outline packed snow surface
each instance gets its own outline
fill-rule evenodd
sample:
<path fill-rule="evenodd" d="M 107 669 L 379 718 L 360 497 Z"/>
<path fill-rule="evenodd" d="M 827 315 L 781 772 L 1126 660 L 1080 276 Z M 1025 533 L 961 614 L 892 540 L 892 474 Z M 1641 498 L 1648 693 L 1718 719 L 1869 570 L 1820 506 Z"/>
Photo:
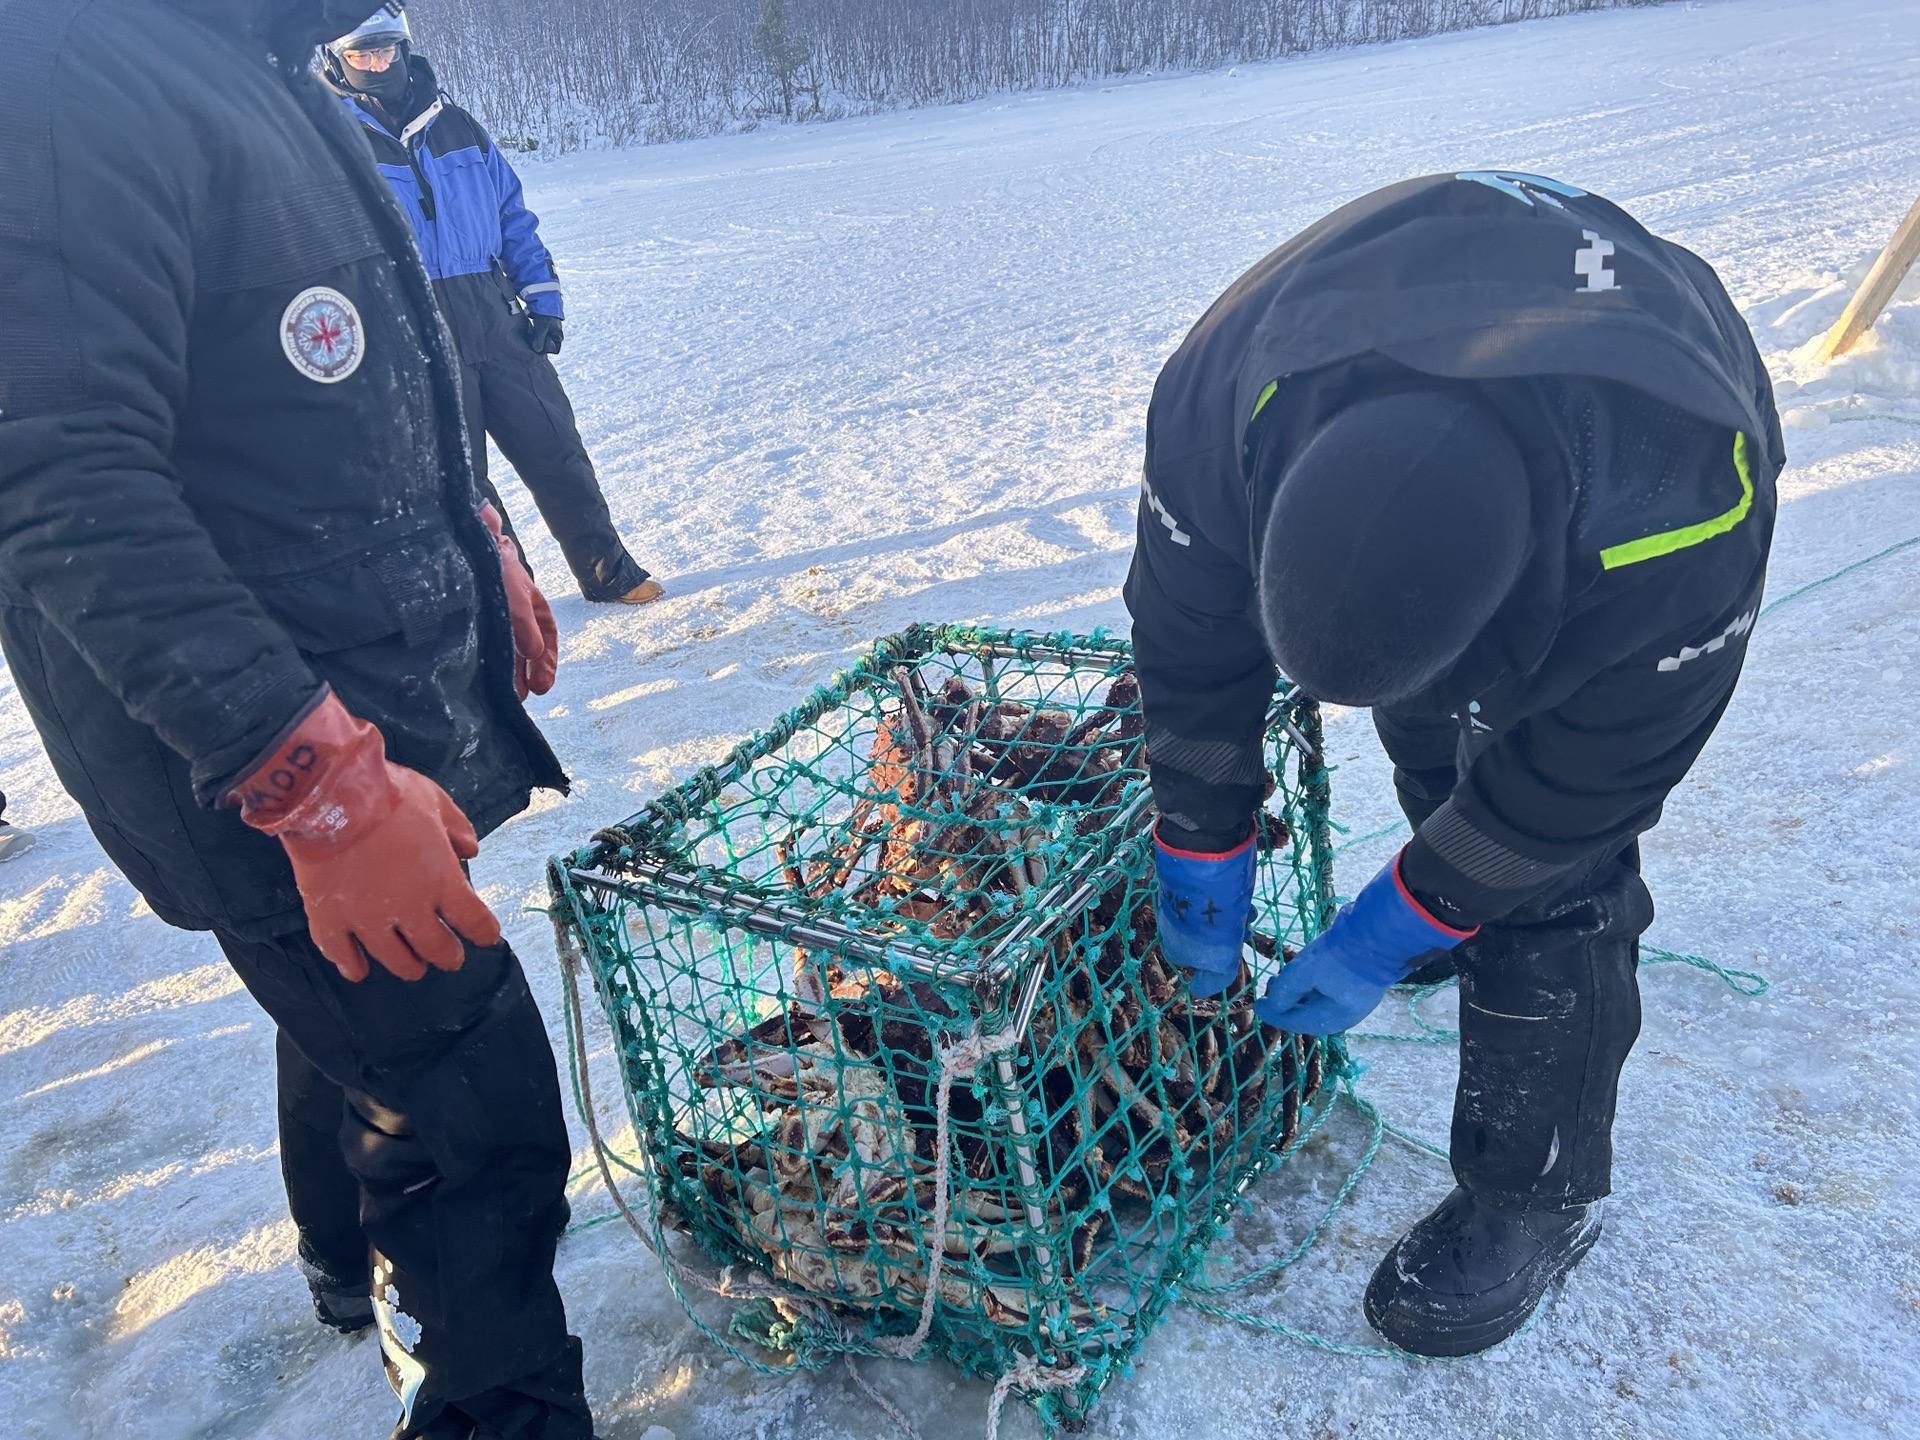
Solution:
<path fill-rule="evenodd" d="M 1491 166 L 1545 173 L 1603 192 L 1717 265 L 1775 369 L 1791 448 L 1771 594 L 1777 598 L 1920 531 L 1920 299 L 1912 287 L 1854 359 L 1819 370 L 1808 353 L 1920 187 L 1920 33 L 1912 0 L 1731 0 L 1528 24 L 1379 49 L 531 166 L 528 188 L 570 285 L 568 379 L 618 519 L 672 598 L 636 613 L 585 606 L 543 534 L 530 546 L 567 636 L 558 687 L 536 710 L 580 783 L 495 836 L 477 872 L 520 944 L 557 1040 L 560 1017 L 548 930 L 537 916 L 541 866 L 790 705 L 873 638 L 917 619 L 981 618 L 1034 627 L 1120 625 L 1144 412 L 1156 368 L 1215 294 L 1263 253 L 1340 202 L 1407 175 Z M 1103 1437 L 1911 1436 L 1920 1432 L 1919 775 L 1911 697 L 1920 679 L 1920 547 L 1781 606 L 1758 630 L 1741 695 L 1646 850 L 1659 944 L 1767 973 L 1772 992 L 1751 1000 L 1678 965 L 1646 972 L 1646 1029 L 1624 1083 L 1607 1235 L 1534 1329 L 1483 1359 L 1445 1364 L 1345 1358 L 1177 1310 L 1093 1416 Z M 164 928 L 105 861 L 44 760 L 9 678 L 0 672 L 0 785 L 42 844 L 0 876 L 0 1431 L 11 1437 L 374 1439 L 393 1420 L 373 1344 L 318 1329 L 293 1266 L 274 1138 L 271 1029 L 204 938 Z M 615 1224 L 569 1238 L 559 1267 L 606 1437 L 864 1437 L 891 1429 L 840 1371 L 768 1380 L 727 1361 L 691 1329 L 653 1264 Z M 1436 1161 L 1391 1144 L 1317 1249 L 1247 1308 L 1339 1341 L 1366 1342 L 1358 1296 L 1380 1252 L 1448 1187 Z M 1268 1182 L 1225 1250 L 1240 1265 L 1275 1256 L 1302 1233 L 1360 1152 L 1364 1129 L 1346 1113 L 1295 1167 Z M 1449 1049 L 1370 1044 L 1364 1088 L 1407 1130 L 1442 1139 L 1453 1078 Z M 987 1388 L 940 1365 L 868 1364 L 871 1375 L 930 1440 L 981 1432 Z M 1332 719 L 1338 819 L 1359 837 L 1395 821 L 1387 769 L 1363 714 Z M 1342 856 L 1342 888 L 1351 892 L 1397 843 L 1383 835 Z M 581 1219 L 608 1213 L 608 1197 L 583 1179 L 573 1197 Z M 602 1110 L 622 1124 L 599 1028 Z"/>

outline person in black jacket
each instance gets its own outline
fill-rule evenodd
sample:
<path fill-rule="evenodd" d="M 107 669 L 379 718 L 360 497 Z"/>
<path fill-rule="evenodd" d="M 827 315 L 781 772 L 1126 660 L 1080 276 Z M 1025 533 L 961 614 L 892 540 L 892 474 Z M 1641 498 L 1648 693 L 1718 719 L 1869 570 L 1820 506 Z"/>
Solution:
<path fill-rule="evenodd" d="M 1260 744 L 1277 668 L 1319 700 L 1371 708 L 1414 839 L 1276 978 L 1255 1007 L 1265 1022 L 1306 1034 L 1348 1030 L 1415 969 L 1460 976 L 1461 1064 L 1451 1139 L 1456 1188 L 1379 1266 L 1365 1298 L 1369 1322 L 1402 1348 L 1432 1355 L 1473 1353 L 1511 1335 L 1598 1236 L 1619 1073 L 1638 1032 L 1637 941 L 1653 917 L 1636 847 L 1707 742 L 1734 691 L 1764 582 L 1784 452 L 1769 379 L 1749 332 L 1710 267 L 1599 197 L 1542 177 L 1477 172 L 1407 181 L 1348 204 L 1260 262 L 1217 300 L 1161 372 L 1152 400 L 1136 557 L 1127 583 L 1156 801 L 1162 942 L 1203 994 L 1233 983 L 1252 910 L 1253 829 L 1266 781 Z"/>
<path fill-rule="evenodd" d="M 481 503 L 465 453 L 456 358 L 406 226 L 357 129 L 307 71 L 314 46 L 357 18 L 333 0 L 0 0 L 8 100 L 0 115 L 0 516 L 0 644 L 54 766 L 103 847 L 166 923 L 211 932 L 279 1029 L 282 1064 L 324 1079 L 320 1141 L 345 1152 L 360 1228 L 333 1257 L 301 1247 L 377 1316 L 384 1361 L 404 1405 L 395 1436 L 589 1440 L 592 1421 L 552 1264 L 570 1156 L 553 1056 L 518 962 L 462 869 L 484 835 L 567 778 L 520 702 L 553 681 L 552 616 Z"/>
<path fill-rule="evenodd" d="M 553 360 L 562 348 L 565 310 L 557 269 L 523 197 L 521 182 L 486 127 L 442 92 L 428 60 L 412 52 L 410 26 L 400 0 L 390 1 L 324 48 L 322 74 L 366 133 L 380 167 L 410 221 L 461 357 L 464 400 L 477 479 L 512 531 L 504 504 L 486 476 L 489 433 L 525 483 L 589 601 L 645 604 L 661 597 L 664 589 L 634 560 L 617 532 Z"/>

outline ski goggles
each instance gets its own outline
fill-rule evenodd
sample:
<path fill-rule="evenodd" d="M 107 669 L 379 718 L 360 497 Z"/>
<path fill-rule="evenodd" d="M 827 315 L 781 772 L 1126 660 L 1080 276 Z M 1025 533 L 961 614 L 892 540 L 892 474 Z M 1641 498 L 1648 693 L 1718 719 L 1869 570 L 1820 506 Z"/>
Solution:
<path fill-rule="evenodd" d="M 360 72 L 381 73 L 391 68 L 398 58 L 400 46 L 396 41 L 373 45 L 346 49 L 340 53 L 346 64 Z"/>

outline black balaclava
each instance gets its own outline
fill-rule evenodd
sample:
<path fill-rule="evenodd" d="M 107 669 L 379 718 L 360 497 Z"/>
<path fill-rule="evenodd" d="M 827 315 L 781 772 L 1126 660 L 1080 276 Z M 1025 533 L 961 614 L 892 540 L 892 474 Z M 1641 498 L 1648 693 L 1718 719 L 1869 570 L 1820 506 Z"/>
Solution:
<path fill-rule="evenodd" d="M 404 112 L 412 81 L 410 46 L 405 40 L 399 40 L 395 61 L 383 72 L 360 71 L 339 58 L 331 68 L 348 90 L 374 101 L 390 115 L 399 116 Z"/>
<path fill-rule="evenodd" d="M 1317 699 L 1367 707 L 1407 699 L 1446 674 L 1510 594 L 1530 552 L 1531 500 L 1526 466 L 1512 439 L 1485 405 L 1458 392 L 1420 390 L 1370 399 L 1349 407 L 1322 426 L 1287 467 L 1276 488 L 1260 559 L 1259 604 L 1268 644 L 1281 670 Z"/>

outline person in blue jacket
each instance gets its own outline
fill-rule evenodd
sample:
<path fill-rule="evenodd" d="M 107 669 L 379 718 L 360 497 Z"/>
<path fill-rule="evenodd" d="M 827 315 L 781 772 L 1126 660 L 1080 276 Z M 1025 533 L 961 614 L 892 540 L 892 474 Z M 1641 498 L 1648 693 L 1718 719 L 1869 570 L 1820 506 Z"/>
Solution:
<path fill-rule="evenodd" d="M 508 512 L 486 475 L 486 439 L 489 433 L 526 484 L 587 600 L 643 604 L 659 598 L 664 590 L 630 555 L 614 524 L 551 357 L 561 351 L 565 310 L 554 261 L 539 235 L 537 218 L 524 202 L 521 181 L 483 124 L 441 92 L 428 60 L 412 53 L 410 27 L 401 0 L 389 0 L 371 17 L 322 51 L 322 75 L 366 131 L 379 165 L 410 221 L 462 360 L 463 396 L 477 478 L 504 518 Z"/>

